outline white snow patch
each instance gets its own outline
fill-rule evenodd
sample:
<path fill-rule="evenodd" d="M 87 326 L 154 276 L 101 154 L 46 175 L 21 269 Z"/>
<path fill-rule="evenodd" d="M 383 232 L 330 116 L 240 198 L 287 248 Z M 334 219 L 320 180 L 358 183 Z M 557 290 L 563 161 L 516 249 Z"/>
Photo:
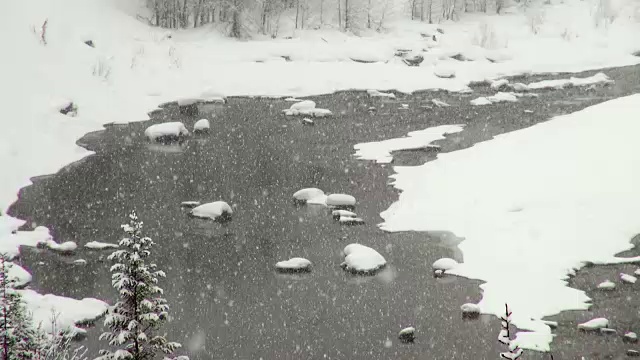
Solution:
<path fill-rule="evenodd" d="M 295 257 L 288 260 L 279 262 L 275 265 L 277 269 L 282 270 L 307 270 L 311 267 L 312 263 L 308 259 L 297 257 Z"/>
<path fill-rule="evenodd" d="M 480 97 L 470 101 L 472 105 L 479 106 L 492 104 L 502 102 L 517 102 L 517 97 L 514 93 L 499 92 L 493 96 L 485 97 Z"/>
<path fill-rule="evenodd" d="M 327 196 L 326 201 L 326 205 L 333 207 L 346 206 L 353 206 L 356 204 L 356 200 L 353 196 L 346 194 L 331 194 Z"/>
<path fill-rule="evenodd" d="M 423 130 L 415 131 L 408 133 L 408 137 L 390 139 L 376 142 L 361 143 L 354 145 L 354 149 L 357 150 L 355 155 L 360 159 L 367 160 L 374 160 L 378 163 L 390 163 L 394 157 L 390 153 L 394 151 L 420 149 L 428 147 L 433 141 L 444 139 L 447 134 L 457 133 L 462 131 L 464 125 L 440 125 L 442 126 L 431 127 Z"/>
<path fill-rule="evenodd" d="M 628 274 L 622 273 L 621 272 L 620 277 L 621 281 L 625 283 L 631 284 L 635 284 L 637 280 L 638 279 L 634 276 Z"/>
<path fill-rule="evenodd" d="M 77 259 L 73 261 L 73 263 L 74 265 L 83 266 L 87 264 L 87 261 L 84 259 Z"/>
<path fill-rule="evenodd" d="M 156 124 L 149 126 L 145 131 L 145 135 L 148 139 L 152 140 L 156 140 L 160 138 L 169 136 L 178 137 L 190 135 L 183 123 L 179 122 L 165 122 L 167 123 Z"/>
<path fill-rule="evenodd" d="M 288 102 L 298 102 L 303 101 L 294 97 L 289 97 L 284 99 L 284 100 Z"/>
<path fill-rule="evenodd" d="M 84 247 L 94 250 L 113 249 L 117 248 L 120 246 L 118 244 L 102 242 L 94 241 L 92 241 L 85 244 Z"/>
<path fill-rule="evenodd" d="M 608 327 L 609 323 L 608 319 L 604 318 L 596 318 L 583 323 L 582 323 L 578 325 L 578 329 L 584 330 L 586 331 L 597 330 Z"/>
<path fill-rule="evenodd" d="M 305 100 L 300 102 L 293 104 L 290 108 L 282 111 L 288 116 L 294 116 L 299 115 L 319 117 L 331 116 L 332 112 L 326 109 L 316 108 L 315 102 L 310 100 Z"/>
<path fill-rule="evenodd" d="M 640 268 L 638 270 L 637 268 L 634 272 L 634 275 L 640 276 Z"/>
<path fill-rule="evenodd" d="M 478 106 L 489 105 L 493 103 L 485 97 L 480 97 L 470 101 L 471 104 L 475 106 Z"/>
<path fill-rule="evenodd" d="M 199 132 L 208 131 L 210 128 L 210 123 L 208 119 L 199 119 L 194 125 L 194 132 Z"/>
<path fill-rule="evenodd" d="M 75 251 L 78 247 L 76 243 L 72 241 L 68 241 L 61 243 L 56 243 L 53 239 L 49 239 L 39 243 L 38 246 L 43 246 L 49 248 L 50 250 L 62 253 L 70 253 Z"/>
<path fill-rule="evenodd" d="M 563 79 L 545 80 L 538 82 L 528 84 L 527 87 L 529 90 L 550 89 L 561 89 L 570 86 L 585 86 L 599 84 L 606 84 L 614 82 L 605 74 L 600 72 L 590 77 L 582 78 L 572 77 L 568 79 Z"/>
<path fill-rule="evenodd" d="M 200 205 L 196 207 L 191 210 L 191 215 L 200 218 L 206 218 L 214 220 L 224 215 L 229 216 L 233 214 L 232 208 L 226 202 L 222 201 L 214 201 L 216 202 L 207 203 Z"/>
<path fill-rule="evenodd" d="M 384 97 L 394 99 L 396 98 L 395 94 L 391 93 L 380 92 L 380 91 L 374 89 L 371 89 L 367 90 L 368 95 L 372 97 Z"/>
<path fill-rule="evenodd" d="M 384 257 L 374 249 L 357 243 L 349 244 L 342 250 L 345 257 L 344 262 L 340 265 L 349 271 L 360 272 L 371 272 L 380 269 L 386 265 L 386 261 Z"/>
<path fill-rule="evenodd" d="M 449 258 L 442 258 L 437 260 L 432 264 L 432 268 L 435 270 L 439 270 L 443 272 L 449 271 L 455 269 L 459 264 L 456 260 Z"/>
<path fill-rule="evenodd" d="M 434 70 L 434 75 L 440 78 L 451 79 L 449 78 L 454 78 L 456 74 L 455 70 L 453 68 L 445 67 L 439 67 Z"/>
<path fill-rule="evenodd" d="M 433 105 L 437 106 L 438 107 L 447 107 L 451 106 L 447 103 L 438 99 L 432 99 L 431 101 Z"/>
<path fill-rule="evenodd" d="M 552 339 L 551 331 L 539 319 L 567 310 L 584 310 L 590 307 L 589 298 L 583 291 L 567 287 L 567 274 L 588 262 L 601 263 L 630 262 L 640 257 L 619 259 L 614 255 L 633 247 L 630 241 L 640 230 L 636 215 L 640 212 L 639 172 L 631 164 L 640 164 L 640 151 L 636 135 L 640 130 L 640 93 L 605 102 L 568 115 L 561 116 L 525 129 L 504 134 L 466 149 L 438 155 L 436 160 L 414 167 L 395 167 L 394 186 L 401 191 L 399 200 L 381 214 L 385 222 L 380 227 L 388 231 L 415 231 L 446 230 L 466 239 L 458 246 L 466 261 L 450 272 L 456 275 L 482 280 L 483 298 L 479 304 L 484 312 L 501 316 L 505 302 L 512 307 L 514 324 L 520 329 L 532 331 L 523 335 L 521 346 L 545 351 Z M 612 138 L 602 138 L 610 129 L 626 129 Z M 513 283 L 523 284 L 514 292 Z"/>
<path fill-rule="evenodd" d="M 316 188 L 306 188 L 298 191 L 293 194 L 293 198 L 297 201 L 309 204 L 320 205 L 325 205 L 327 197 L 324 192 L 320 189 Z"/>
<path fill-rule="evenodd" d="M 85 298 L 80 300 L 48 294 L 44 295 L 39 294 L 34 291 L 29 289 L 23 290 L 16 290 L 22 297 L 25 302 L 28 309 L 32 312 L 33 322 L 35 327 L 41 326 L 44 331 L 51 333 L 54 325 L 56 331 L 72 333 L 84 333 L 87 331 L 76 326 L 76 324 L 92 321 L 102 316 L 107 310 L 109 305 L 101 300 L 90 298 Z M 52 314 L 58 314 L 55 318 L 55 324 L 52 324 L 53 319 Z"/>
<path fill-rule="evenodd" d="M 0 216 L 0 253 L 5 255 L 9 259 L 13 259 L 19 255 L 19 246 L 26 246 L 35 247 L 41 243 L 45 243 L 52 239 L 48 229 L 46 227 L 40 226 L 36 227 L 33 231 L 19 231 L 11 232 L 11 230 L 7 231 L 7 229 L 17 228 L 22 225 L 23 221 L 11 221 L 16 220 L 7 216 Z"/>
<path fill-rule="evenodd" d="M 615 289 L 616 285 L 615 283 L 609 280 L 607 280 L 597 285 L 597 288 L 603 290 L 611 290 Z"/>

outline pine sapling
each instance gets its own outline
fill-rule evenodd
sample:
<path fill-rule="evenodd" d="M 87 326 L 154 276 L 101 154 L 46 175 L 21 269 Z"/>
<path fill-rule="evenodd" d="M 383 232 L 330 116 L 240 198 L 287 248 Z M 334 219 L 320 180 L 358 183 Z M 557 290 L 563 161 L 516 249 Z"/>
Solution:
<path fill-rule="evenodd" d="M 507 346 L 509 351 L 500 353 L 500 358 L 512 360 L 519 359 L 523 352 L 522 348 L 519 348 L 511 338 L 510 330 L 511 316 L 511 312 L 507 304 L 505 304 L 505 314 L 501 318 L 501 329 L 498 337 L 498 341 L 503 344 Z"/>
<path fill-rule="evenodd" d="M 169 307 L 166 300 L 162 297 L 163 291 L 158 285 L 158 280 L 165 277 L 165 273 L 157 268 L 156 264 L 147 262 L 151 254 L 151 249 L 154 244 L 152 239 L 142 235 L 142 223 L 133 211 L 129 216 L 130 220 L 128 225 L 122 225 L 126 237 L 119 242 L 120 249 L 112 253 L 108 258 L 116 263 L 111 267 L 112 277 L 112 284 L 119 294 L 119 299 L 109 312 L 105 320 L 105 325 L 111 330 L 102 334 L 99 338 L 107 340 L 110 346 L 117 350 L 102 350 L 98 359 L 105 360 L 131 359 L 136 360 L 153 360 L 162 354 L 166 360 L 174 351 L 182 346 L 178 343 L 168 341 L 164 335 L 158 335 L 159 328 L 167 321 Z"/>

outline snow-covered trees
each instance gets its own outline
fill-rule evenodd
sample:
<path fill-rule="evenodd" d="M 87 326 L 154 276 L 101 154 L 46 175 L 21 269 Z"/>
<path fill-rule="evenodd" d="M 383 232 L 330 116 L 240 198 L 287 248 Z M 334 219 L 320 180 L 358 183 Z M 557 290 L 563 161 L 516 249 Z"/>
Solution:
<path fill-rule="evenodd" d="M 498 340 L 501 344 L 507 345 L 509 351 L 500 353 L 500 358 L 512 360 L 518 359 L 522 354 L 523 350 L 516 345 L 511 339 L 510 332 L 511 314 L 512 314 L 507 304 L 505 304 L 505 314 L 501 318 L 501 329 L 499 333 Z"/>
<path fill-rule="evenodd" d="M 13 264 L 6 262 L 4 256 L 0 254 L 0 327 L 2 347 L 0 351 L 2 360 L 22 360 L 35 359 L 39 349 L 40 337 L 38 333 L 34 328 L 29 314 L 20 295 L 13 287 L 13 281 L 8 278 L 8 270 Z"/>
<path fill-rule="evenodd" d="M 115 350 L 102 350 L 99 359 L 104 360 L 130 359 L 135 360 L 152 360 L 163 354 L 165 359 L 181 346 L 179 343 L 169 342 L 165 336 L 158 334 L 159 329 L 167 321 L 169 307 L 166 301 L 162 296 L 163 291 L 158 285 L 158 280 L 165 277 L 164 272 L 158 270 L 156 264 L 147 263 L 151 254 L 151 249 L 154 244 L 152 239 L 142 235 L 142 224 L 134 211 L 129 216 L 129 224 L 122 226 L 126 237 L 119 242 L 120 249 L 112 253 L 108 258 L 116 263 L 111 267 L 113 287 L 119 291 L 119 300 L 108 313 L 104 323 L 111 330 L 102 334 L 100 339 L 106 339 Z"/>

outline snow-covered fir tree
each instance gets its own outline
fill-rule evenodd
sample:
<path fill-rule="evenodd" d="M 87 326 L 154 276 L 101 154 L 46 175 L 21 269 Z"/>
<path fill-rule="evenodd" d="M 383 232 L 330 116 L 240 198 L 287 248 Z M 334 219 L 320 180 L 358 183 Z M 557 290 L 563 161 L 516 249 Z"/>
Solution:
<path fill-rule="evenodd" d="M 500 358 L 504 359 L 513 360 L 519 359 L 523 352 L 523 350 L 519 347 L 516 344 L 511 338 L 510 330 L 511 318 L 511 312 L 507 304 L 505 304 L 505 314 L 501 318 L 501 329 L 499 333 L 498 341 L 508 347 L 508 352 L 504 352 L 500 353 Z"/>
<path fill-rule="evenodd" d="M 102 334 L 100 339 L 106 339 L 115 350 L 102 350 L 101 355 L 97 360 L 116 360 L 120 359 L 151 360 L 164 357 L 165 359 L 172 358 L 172 353 L 182 346 L 178 343 L 168 341 L 165 336 L 158 333 L 162 325 L 167 321 L 169 307 L 166 300 L 162 297 L 163 291 L 158 285 L 158 280 L 165 277 L 164 272 L 157 269 L 156 264 L 148 263 L 154 243 L 152 239 L 142 235 L 142 224 L 134 211 L 129 216 L 129 224 L 122 226 L 126 236 L 118 243 L 121 249 L 114 252 L 108 258 L 115 263 L 111 268 L 113 287 L 118 290 L 119 300 L 108 313 L 105 320 L 105 325 L 111 330 Z"/>
<path fill-rule="evenodd" d="M 2 347 L 1 352 L 1 356 L 2 360 L 23 360 L 36 359 L 37 357 L 41 337 L 32 324 L 32 320 L 19 293 L 14 288 L 14 281 L 8 277 L 9 269 L 13 264 L 6 262 L 4 256 L 0 254 L 0 327 Z"/>

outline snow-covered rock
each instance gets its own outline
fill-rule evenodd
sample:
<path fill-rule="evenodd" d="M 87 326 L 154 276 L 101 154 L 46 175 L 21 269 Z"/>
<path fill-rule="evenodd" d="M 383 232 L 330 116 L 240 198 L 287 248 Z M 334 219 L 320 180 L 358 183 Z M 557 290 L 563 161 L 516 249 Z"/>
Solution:
<path fill-rule="evenodd" d="M 623 335 L 623 340 L 627 342 L 631 342 L 633 343 L 638 342 L 638 337 L 636 333 L 634 332 L 628 332 Z"/>
<path fill-rule="evenodd" d="M 201 133 L 208 132 L 210 128 L 210 123 L 208 119 L 199 119 L 194 125 L 194 133 Z"/>
<path fill-rule="evenodd" d="M 640 276 L 640 268 L 638 270 L 637 268 L 634 272 L 634 275 Z"/>
<path fill-rule="evenodd" d="M 470 303 L 466 303 L 461 306 L 461 309 L 463 316 L 468 317 L 476 317 L 480 315 L 480 307 L 478 304 Z"/>
<path fill-rule="evenodd" d="M 395 94 L 391 93 L 380 92 L 380 91 L 373 89 L 369 89 L 371 90 L 367 90 L 368 95 L 372 97 L 384 97 L 394 99 L 396 98 Z"/>
<path fill-rule="evenodd" d="M 490 87 L 492 90 L 497 91 L 508 86 L 509 82 L 507 79 L 499 79 L 491 82 Z"/>
<path fill-rule="evenodd" d="M 73 261 L 73 264 L 79 266 L 83 266 L 87 264 L 87 261 L 84 259 L 77 259 Z"/>
<path fill-rule="evenodd" d="M 302 124 L 304 125 L 311 126 L 315 125 L 314 121 L 311 119 L 307 118 L 303 118 L 301 121 Z"/>
<path fill-rule="evenodd" d="M 433 105 L 437 106 L 438 107 L 447 107 L 451 106 L 447 103 L 438 99 L 432 99 L 431 101 Z"/>
<path fill-rule="evenodd" d="M 454 78 L 455 76 L 455 72 L 453 69 L 445 67 L 439 67 L 434 70 L 434 75 L 440 78 Z"/>
<path fill-rule="evenodd" d="M 294 116 L 298 115 L 320 117 L 332 116 L 332 112 L 326 109 L 316 108 L 315 102 L 310 100 L 305 100 L 300 102 L 293 104 L 290 108 L 283 111 L 287 116 Z"/>
<path fill-rule="evenodd" d="M 117 248 L 120 246 L 118 244 L 102 242 L 94 241 L 92 241 L 85 244 L 84 247 L 90 249 L 94 250 L 113 249 Z"/>
<path fill-rule="evenodd" d="M 415 328 L 413 327 L 409 327 L 402 329 L 399 333 L 399 339 L 403 342 L 407 343 L 412 342 L 415 340 Z"/>
<path fill-rule="evenodd" d="M 165 123 L 155 124 L 148 127 L 145 131 L 145 135 L 149 140 L 153 140 L 157 141 L 165 139 L 177 139 L 189 135 L 188 131 L 184 124 L 180 122 L 167 122 Z"/>
<path fill-rule="evenodd" d="M 189 208 L 193 208 L 200 205 L 202 203 L 199 201 L 183 201 L 180 206 L 182 207 Z"/>
<path fill-rule="evenodd" d="M 525 84 L 521 83 L 513 83 L 515 84 L 510 84 L 511 89 L 517 92 L 524 92 L 529 91 L 529 87 Z"/>
<path fill-rule="evenodd" d="M 471 104 L 475 106 L 479 106 L 490 105 L 492 102 L 485 97 L 480 97 L 470 101 Z"/>
<path fill-rule="evenodd" d="M 38 246 L 47 248 L 53 251 L 66 254 L 74 252 L 77 248 L 77 244 L 72 241 L 68 241 L 61 243 L 56 243 L 53 239 L 49 239 L 39 243 Z"/>
<path fill-rule="evenodd" d="M 621 281 L 625 283 L 631 284 L 635 284 L 637 280 L 638 279 L 634 276 L 628 274 L 622 273 L 621 272 L 620 277 Z"/>
<path fill-rule="evenodd" d="M 278 262 L 275 266 L 279 271 L 288 272 L 295 272 L 310 271 L 312 263 L 307 259 L 299 257 L 295 257 L 288 260 Z"/>
<path fill-rule="evenodd" d="M 583 323 L 582 323 L 578 325 L 578 329 L 586 331 L 589 331 L 598 330 L 602 328 L 607 328 L 609 324 L 609 323 L 608 319 L 604 318 L 596 318 Z"/>
<path fill-rule="evenodd" d="M 457 267 L 459 264 L 456 260 L 449 258 L 442 258 L 437 260 L 432 264 L 433 271 L 434 270 L 435 271 L 439 270 L 443 272 L 445 272 L 453 269 Z"/>
<path fill-rule="evenodd" d="M 346 210 L 338 209 L 340 210 L 333 210 L 332 213 L 334 220 L 338 220 L 343 217 L 356 217 L 357 215 L 356 213 Z"/>
<path fill-rule="evenodd" d="M 324 192 L 320 189 L 316 188 L 305 188 L 298 191 L 293 194 L 294 201 L 298 203 L 302 203 L 320 205 L 325 205 L 327 197 Z"/>
<path fill-rule="evenodd" d="M 616 286 L 617 285 L 613 282 L 609 280 L 607 280 L 597 285 L 597 288 L 603 290 L 614 290 Z"/>
<path fill-rule="evenodd" d="M 629 357 L 640 357 L 640 351 L 634 350 L 635 349 L 630 349 L 626 351 L 626 355 Z"/>
<path fill-rule="evenodd" d="M 352 207 L 356 205 L 356 200 L 353 196 L 345 194 L 332 194 L 327 197 L 326 202 L 327 205 L 333 207 Z"/>
<path fill-rule="evenodd" d="M 345 257 L 344 261 L 341 265 L 345 270 L 353 272 L 370 273 L 380 269 L 386 265 L 386 261 L 384 257 L 374 249 L 357 243 L 353 243 L 346 246 L 343 250 Z"/>
<path fill-rule="evenodd" d="M 216 220 L 230 220 L 233 213 L 232 208 L 226 202 L 222 201 L 214 201 L 216 202 L 207 203 L 200 205 L 196 207 L 191 210 L 191 215 L 195 217 Z"/>
<path fill-rule="evenodd" d="M 364 220 L 360 218 L 356 217 L 345 216 L 341 216 L 338 221 L 339 221 L 340 224 L 349 225 L 360 225 L 364 224 Z"/>

